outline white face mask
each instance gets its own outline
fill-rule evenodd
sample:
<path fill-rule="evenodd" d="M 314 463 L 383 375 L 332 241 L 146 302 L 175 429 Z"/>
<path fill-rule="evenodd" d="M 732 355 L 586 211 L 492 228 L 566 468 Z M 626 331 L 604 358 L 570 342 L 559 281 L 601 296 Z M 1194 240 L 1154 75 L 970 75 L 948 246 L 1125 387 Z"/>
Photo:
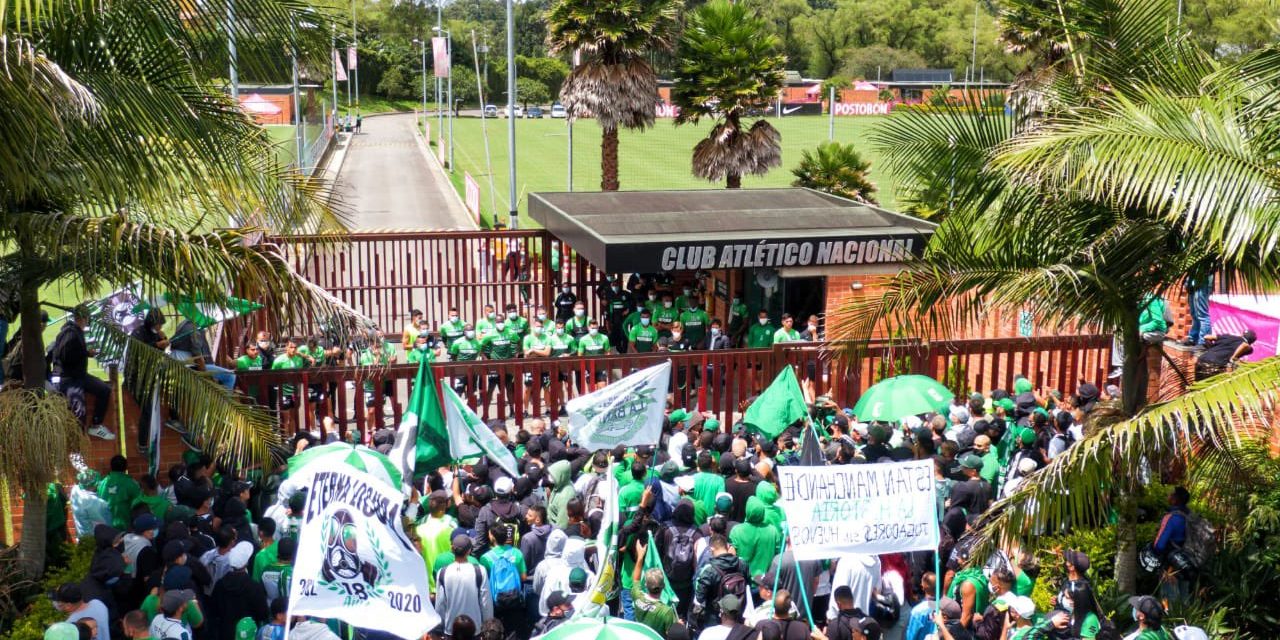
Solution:
<path fill-rule="evenodd" d="M 762 325 L 767 325 L 768 323 L 768 318 L 759 318 L 759 324 Z"/>
<path fill-rule="evenodd" d="M 668 309 L 672 307 L 673 303 L 668 301 L 664 301 L 663 303 L 663 307 Z"/>
<path fill-rule="evenodd" d="M 541 335 L 544 328 L 540 327 L 533 327 L 532 331 L 534 335 Z"/>
<path fill-rule="evenodd" d="M 736 305 L 740 303 L 740 299 L 736 297 L 732 299 L 732 304 Z"/>
<path fill-rule="evenodd" d="M 259 348 L 264 350 L 269 349 L 271 345 L 270 341 L 258 341 Z"/>
<path fill-rule="evenodd" d="M 714 327 L 710 330 L 712 336 L 719 336 L 721 332 L 722 331 L 718 328 Z"/>
<path fill-rule="evenodd" d="M 559 336 L 564 335 L 565 331 L 563 327 L 557 326 L 555 329 L 555 334 Z"/>
<path fill-rule="evenodd" d="M 545 321 L 547 318 L 547 314 L 543 312 L 541 312 L 537 314 L 537 319 L 541 321 Z"/>
<path fill-rule="evenodd" d="M 459 319 L 459 316 L 457 315 L 450 315 L 448 320 L 452 323 L 456 323 Z"/>
<path fill-rule="evenodd" d="M 593 336 L 594 336 L 598 334 L 598 329 L 594 327 L 590 328 L 589 329 L 589 334 Z"/>
<path fill-rule="evenodd" d="M 498 331 L 502 331 L 505 327 L 505 323 L 501 322 L 497 322 L 495 326 Z"/>
<path fill-rule="evenodd" d="M 571 288 L 569 287 L 563 287 L 561 291 L 565 294 L 570 294 L 571 292 Z"/>
<path fill-rule="evenodd" d="M 577 317 L 581 317 L 585 315 L 585 310 L 583 309 L 575 309 L 573 314 Z"/>
<path fill-rule="evenodd" d="M 691 290 L 687 288 L 686 288 L 682 290 L 683 295 L 687 297 L 691 294 Z"/>
<path fill-rule="evenodd" d="M 651 321 L 650 318 L 641 317 L 640 321 L 642 325 L 647 326 L 649 325 Z"/>
<path fill-rule="evenodd" d="M 819 327 L 815 324 L 809 324 L 808 327 L 811 332 L 816 332 L 818 328 Z"/>
<path fill-rule="evenodd" d="M 677 341 L 681 339 L 682 335 L 680 332 L 672 332 L 672 339 Z"/>
<path fill-rule="evenodd" d="M 417 348 L 420 350 L 425 351 L 429 349 L 429 344 L 427 343 L 422 343 L 417 345 Z"/>
<path fill-rule="evenodd" d="M 506 314 L 508 320 L 514 320 L 517 318 L 518 314 L 514 312 L 509 312 Z"/>
<path fill-rule="evenodd" d="M 657 296 L 653 294 L 651 294 L 647 296 L 650 301 L 655 301 L 657 300 Z"/>
<path fill-rule="evenodd" d="M 466 338 L 471 339 L 475 338 L 476 332 L 473 330 L 468 330 L 464 332 L 466 337 Z"/>
<path fill-rule="evenodd" d="M 496 313 L 491 311 L 487 313 L 487 317 L 491 320 L 495 319 L 496 317 Z"/>

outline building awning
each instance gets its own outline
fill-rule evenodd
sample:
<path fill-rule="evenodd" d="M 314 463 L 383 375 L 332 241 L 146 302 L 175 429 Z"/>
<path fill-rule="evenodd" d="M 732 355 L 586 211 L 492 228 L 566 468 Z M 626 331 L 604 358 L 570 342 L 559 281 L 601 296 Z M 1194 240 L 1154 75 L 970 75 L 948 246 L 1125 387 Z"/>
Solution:
<path fill-rule="evenodd" d="M 921 254 L 936 225 L 918 219 L 805 188 L 536 193 L 529 195 L 529 215 L 601 270 L 614 273 L 753 268 L 816 267 L 903 262 Z"/>

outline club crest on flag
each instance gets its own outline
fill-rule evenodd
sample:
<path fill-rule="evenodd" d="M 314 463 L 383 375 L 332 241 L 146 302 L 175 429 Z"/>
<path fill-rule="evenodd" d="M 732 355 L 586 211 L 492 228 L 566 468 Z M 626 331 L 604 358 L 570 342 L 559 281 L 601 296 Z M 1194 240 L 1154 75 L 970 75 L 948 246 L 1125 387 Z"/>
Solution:
<path fill-rule="evenodd" d="M 609 407 L 586 407 L 581 410 L 582 418 L 589 422 L 598 419 L 594 439 L 603 442 L 621 443 L 632 438 L 644 427 L 649 409 L 653 404 L 662 400 L 653 397 L 653 390 L 642 380 L 628 390 L 619 390 L 628 397 L 620 404 Z"/>
<path fill-rule="evenodd" d="M 351 513 L 344 509 L 338 509 L 325 518 L 322 527 L 322 539 L 325 547 L 321 569 L 321 579 L 316 584 L 344 597 L 344 606 L 358 605 L 372 597 L 379 598 L 386 596 L 384 586 L 391 583 L 393 577 L 386 556 L 368 520 L 361 531 Z"/>
<path fill-rule="evenodd" d="M 602 389 L 570 400 L 567 405 L 569 435 L 575 443 L 589 450 L 610 449 L 618 445 L 658 444 L 671 374 L 671 362 L 667 361 L 636 372 Z"/>

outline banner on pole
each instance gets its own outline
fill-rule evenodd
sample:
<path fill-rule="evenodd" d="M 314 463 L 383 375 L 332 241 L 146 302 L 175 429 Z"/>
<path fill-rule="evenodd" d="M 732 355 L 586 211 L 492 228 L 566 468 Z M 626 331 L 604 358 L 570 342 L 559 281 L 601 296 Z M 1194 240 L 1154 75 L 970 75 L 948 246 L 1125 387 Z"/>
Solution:
<path fill-rule="evenodd" d="M 659 442 L 671 372 L 671 361 L 667 360 L 662 363 L 636 372 L 595 392 L 572 399 L 567 404 L 569 419 L 568 431 L 573 442 L 588 450 L 612 449 L 619 445 L 655 445 Z"/>
<path fill-rule="evenodd" d="M 343 82 L 348 80 L 345 70 L 341 62 L 338 50 L 335 48 L 332 52 L 335 82 Z"/>
<path fill-rule="evenodd" d="M 450 74 L 450 58 L 448 50 L 448 45 L 445 37 L 432 37 L 432 43 L 434 76 L 440 78 L 447 78 Z"/>
<path fill-rule="evenodd" d="M 387 483 L 352 467 L 318 472 L 312 476 L 300 531 L 298 548 L 289 596 L 290 615 L 310 615 L 339 619 L 363 628 L 388 632 L 404 638 L 420 638 L 441 621 L 430 601 L 426 567 L 402 525 L 402 494 Z"/>
<path fill-rule="evenodd" d="M 828 559 L 847 553 L 877 554 L 936 549 L 939 542 L 932 459 L 895 463 L 825 466 L 781 466 L 777 468 L 780 486 L 779 504 L 784 512 L 795 556 L 800 560 Z"/>
<path fill-rule="evenodd" d="M 478 184 L 468 172 L 464 172 L 465 194 L 465 204 L 475 218 L 477 222 L 479 221 L 480 207 L 480 188 Z"/>
<path fill-rule="evenodd" d="M 483 421 L 462 399 L 449 384 L 443 387 L 444 397 L 444 406 L 450 442 L 450 455 L 452 460 L 457 461 L 480 456 L 488 456 L 491 461 L 499 466 L 512 477 L 519 477 L 517 462 L 514 456 Z"/>
<path fill-rule="evenodd" d="M 350 69 L 357 69 L 357 50 L 355 46 L 350 46 L 347 50 L 347 67 Z"/>

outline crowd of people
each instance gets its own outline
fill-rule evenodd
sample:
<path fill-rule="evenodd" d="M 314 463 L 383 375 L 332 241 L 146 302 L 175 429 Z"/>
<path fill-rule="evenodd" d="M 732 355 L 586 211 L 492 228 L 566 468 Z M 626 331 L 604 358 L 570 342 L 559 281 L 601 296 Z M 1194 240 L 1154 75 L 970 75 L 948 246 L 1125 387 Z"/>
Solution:
<path fill-rule="evenodd" d="M 519 462 L 514 478 L 488 460 L 437 469 L 422 479 L 412 498 L 421 508 L 409 526 L 429 573 L 429 596 L 443 622 L 430 636 L 450 640 L 520 640 L 548 633 L 573 616 L 601 574 L 618 576 L 609 606 L 614 615 L 646 625 L 670 640 L 926 640 L 1119 639 L 1118 629 L 1132 626 L 1131 640 L 1174 640 L 1161 601 L 1148 596 L 1131 599 L 1131 619 L 1104 615 L 1090 579 L 1091 557 L 1066 549 L 1047 567 L 1015 547 L 974 554 L 974 523 L 993 503 L 1081 439 L 1088 414 L 1110 398 L 1093 384 L 1081 383 L 1074 394 L 1042 393 L 1023 377 L 1011 389 L 959 398 L 946 409 L 894 423 L 865 423 L 823 396 L 811 404 L 810 415 L 773 438 L 674 406 L 667 411 L 659 443 L 588 452 L 572 443 L 563 425 L 534 417 L 514 426 L 496 422 L 489 426 Z M 126 458 L 114 457 L 105 478 L 85 468 L 69 492 L 75 532 L 97 545 L 88 575 L 50 595 L 67 620 L 50 627 L 46 639 L 271 640 L 283 637 L 304 492 L 278 495 L 286 466 L 247 469 L 190 451 L 161 478 L 132 479 Z M 942 541 L 937 551 L 875 556 L 848 553 L 826 561 L 796 560 L 788 537 L 777 484 L 778 466 L 800 464 L 804 438 L 817 438 L 819 463 L 837 465 L 909 460 L 932 460 Z M 1187 494 L 1177 489 L 1152 550 L 1162 558 L 1187 543 Z M 305 638 L 385 638 L 382 633 L 334 620 L 297 618 L 290 633 Z M 48 527 L 51 544 L 67 531 L 60 487 L 53 486 Z M 593 542 L 611 508 L 621 524 L 614 554 Z M 294 451 L 338 438 L 338 434 L 301 431 L 294 437 Z M 1038 581 L 1058 592 L 1051 608 L 1041 610 L 1029 596 Z M 383 428 L 369 435 L 375 447 L 388 452 L 396 431 Z M 616 503 L 609 498 L 609 473 L 618 486 Z"/>

